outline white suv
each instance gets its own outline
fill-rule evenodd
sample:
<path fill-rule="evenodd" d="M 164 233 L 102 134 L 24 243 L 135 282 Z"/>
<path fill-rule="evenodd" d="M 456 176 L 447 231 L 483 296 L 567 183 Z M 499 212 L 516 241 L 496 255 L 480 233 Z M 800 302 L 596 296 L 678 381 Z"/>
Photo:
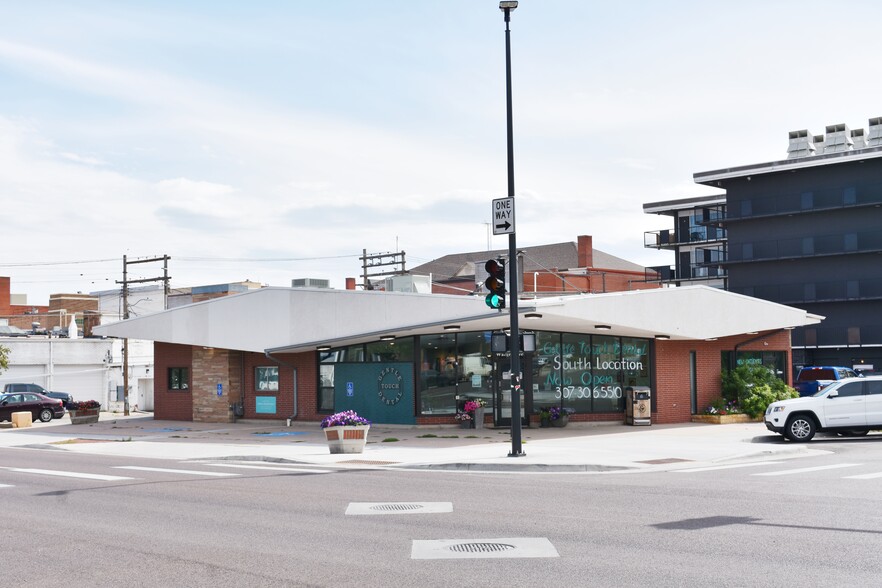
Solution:
<path fill-rule="evenodd" d="M 839 433 L 851 435 L 863 435 L 874 429 L 882 429 L 882 376 L 870 376 L 861 378 L 851 378 L 838 381 L 821 390 L 814 395 L 774 402 L 767 407 L 764 419 L 766 427 L 772 431 L 783 435 L 791 441 L 809 441 L 818 431 Z"/>

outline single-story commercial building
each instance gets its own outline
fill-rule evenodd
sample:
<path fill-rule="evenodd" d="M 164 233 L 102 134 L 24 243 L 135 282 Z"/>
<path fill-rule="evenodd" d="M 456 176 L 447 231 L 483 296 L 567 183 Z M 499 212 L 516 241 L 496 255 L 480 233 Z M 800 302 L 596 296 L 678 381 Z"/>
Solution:
<path fill-rule="evenodd" d="M 484 399 L 493 423 L 502 427 L 511 423 L 509 356 L 491 351 L 491 334 L 509 328 L 509 310 L 490 310 L 481 297 L 390 292 L 269 287 L 176 308 L 95 328 L 95 334 L 155 341 L 155 418 L 162 419 L 225 422 L 238 418 L 316 420 L 331 412 L 353 409 L 374 422 L 405 424 L 453 424 L 455 414 L 467 399 Z M 686 422 L 720 394 L 721 368 L 743 362 L 766 365 L 789 380 L 790 329 L 820 322 L 822 318 L 798 309 L 703 286 L 675 288 L 518 300 L 520 330 L 535 333 L 535 349 L 524 353 L 522 361 L 522 418 L 526 423 L 540 407 L 557 406 L 574 410 L 571 421 L 609 421 L 623 418 L 625 389 L 630 386 L 650 391 L 653 423 Z"/>

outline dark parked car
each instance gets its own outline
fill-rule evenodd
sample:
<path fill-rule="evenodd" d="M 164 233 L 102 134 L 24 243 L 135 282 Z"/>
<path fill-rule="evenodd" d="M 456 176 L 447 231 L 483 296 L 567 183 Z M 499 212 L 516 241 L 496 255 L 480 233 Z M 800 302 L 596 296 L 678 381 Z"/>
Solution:
<path fill-rule="evenodd" d="M 55 418 L 60 418 L 64 416 L 65 410 L 61 400 L 55 399 L 36 393 L 16 393 L 0 395 L 0 422 L 12 420 L 12 413 L 30 411 L 33 421 L 39 420 L 43 422 L 48 422 Z"/>
<path fill-rule="evenodd" d="M 29 383 L 9 383 L 4 386 L 3 393 L 34 393 L 61 400 L 65 408 L 69 407 L 71 402 L 74 400 L 71 394 L 64 392 L 50 391 L 37 384 Z"/>

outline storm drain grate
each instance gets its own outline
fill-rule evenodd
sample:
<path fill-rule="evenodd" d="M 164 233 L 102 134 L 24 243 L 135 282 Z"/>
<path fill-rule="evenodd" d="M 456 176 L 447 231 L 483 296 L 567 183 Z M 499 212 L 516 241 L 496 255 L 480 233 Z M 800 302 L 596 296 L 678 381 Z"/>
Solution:
<path fill-rule="evenodd" d="M 560 557 L 556 549 L 547 538 L 535 538 L 526 537 L 518 538 L 447 539 L 443 540 L 413 540 L 411 558 L 415 560 L 440 559 L 544 558 L 553 557 Z"/>
<path fill-rule="evenodd" d="M 453 511 L 452 502 L 380 502 L 378 503 L 350 503 L 347 508 L 345 515 L 379 515 L 402 514 L 424 514 L 449 513 Z"/>
<path fill-rule="evenodd" d="M 381 504 L 371 507 L 372 510 L 385 511 L 406 511 L 422 509 L 424 505 L 418 504 L 387 503 L 385 504 Z"/>
<path fill-rule="evenodd" d="M 501 543 L 488 543 L 483 542 L 479 543 L 465 543 L 448 546 L 447 549 L 453 552 L 460 553 L 490 553 L 510 550 L 516 548 L 514 545 Z"/>

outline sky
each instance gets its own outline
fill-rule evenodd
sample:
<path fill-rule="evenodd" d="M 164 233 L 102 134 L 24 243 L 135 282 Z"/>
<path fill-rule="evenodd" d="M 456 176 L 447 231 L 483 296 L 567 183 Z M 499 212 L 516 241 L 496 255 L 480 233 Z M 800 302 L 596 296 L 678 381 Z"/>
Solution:
<path fill-rule="evenodd" d="M 28 304 L 47 304 L 51 293 L 94 292 L 119 288 L 124 262 L 168 255 L 172 285 L 182 287 L 250 280 L 285 287 L 295 278 L 322 278 L 343 289 L 346 277 L 361 278 L 363 254 L 404 251 L 407 269 L 450 253 L 508 248 L 508 238 L 490 232 L 492 199 L 507 197 L 505 70 L 505 25 L 496 0 L 252 1 L 0 1 L 4 23 L 0 30 L 0 274 L 12 277 L 12 293 L 26 294 Z M 736 2 L 521 0 L 511 19 L 516 239 L 519 247 L 565 242 L 591 234 L 595 248 L 645 266 L 674 264 L 672 254 L 644 248 L 644 232 L 673 227 L 668 217 L 644 214 L 643 204 L 715 193 L 693 182 L 693 173 L 785 159 L 788 131 L 804 129 L 820 135 L 827 125 L 844 123 L 855 130 L 882 113 L 882 78 L 876 70 L 882 42 L 872 23 L 882 21 L 882 2 L 769 0 Z M 129 280 L 162 276 L 161 263 L 129 265 Z"/>

